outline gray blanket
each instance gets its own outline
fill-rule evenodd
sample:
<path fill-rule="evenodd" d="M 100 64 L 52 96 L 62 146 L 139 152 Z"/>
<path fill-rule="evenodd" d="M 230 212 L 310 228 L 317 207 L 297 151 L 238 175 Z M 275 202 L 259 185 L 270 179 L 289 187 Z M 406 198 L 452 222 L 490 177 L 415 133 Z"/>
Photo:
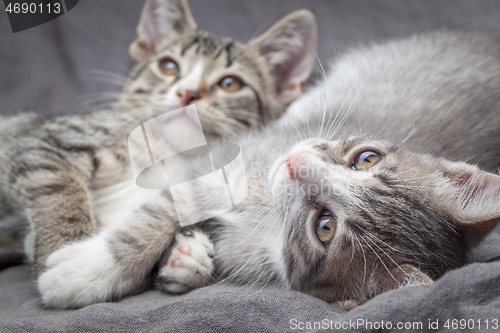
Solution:
<path fill-rule="evenodd" d="M 483 332 L 500 330 L 500 261 L 500 227 L 496 227 L 470 254 L 469 265 L 448 273 L 431 286 L 410 287 L 385 293 L 348 312 L 341 311 L 322 301 L 297 292 L 266 288 L 219 285 L 193 291 L 182 296 L 172 296 L 154 290 L 128 297 L 118 302 L 97 304 L 78 310 L 52 310 L 43 308 L 27 265 L 12 266 L 20 260 L 15 252 L 0 252 L 0 332 L 126 332 L 130 331 L 205 332 L 264 332 L 313 331 L 334 328 L 344 331 L 374 331 L 385 330 L 428 331 L 434 328 L 449 331 L 472 331 Z M 119 91 L 112 83 L 95 80 L 102 77 L 97 70 L 125 75 L 129 64 L 127 52 L 128 43 L 132 41 L 142 2 L 118 0 L 96 1 L 81 1 L 74 9 L 57 19 L 39 27 L 13 34 L 4 11 L 0 10 L 0 112 L 6 114 L 29 109 L 46 115 L 84 112 L 110 101 L 103 98 L 103 92 Z M 479 28 L 500 31 L 500 2 L 494 0 L 400 1 L 363 1 L 359 0 L 321 1 L 280 0 L 276 1 L 214 1 L 190 0 L 191 8 L 200 28 L 246 40 L 257 35 L 282 16 L 295 9 L 310 8 L 317 14 L 320 32 L 319 58 L 324 63 L 334 56 L 333 47 L 340 55 L 350 46 L 442 28 Z"/>

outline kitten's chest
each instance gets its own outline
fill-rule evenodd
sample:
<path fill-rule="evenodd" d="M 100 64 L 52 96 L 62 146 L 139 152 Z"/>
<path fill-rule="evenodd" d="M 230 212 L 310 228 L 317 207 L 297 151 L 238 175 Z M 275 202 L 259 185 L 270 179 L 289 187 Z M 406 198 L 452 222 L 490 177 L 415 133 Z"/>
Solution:
<path fill-rule="evenodd" d="M 92 195 L 94 212 L 100 228 L 107 227 L 116 223 L 119 223 L 124 220 L 133 217 L 134 212 L 139 209 L 142 205 L 146 204 L 159 194 L 159 190 L 144 189 L 136 185 L 134 178 L 93 191 Z"/>
<path fill-rule="evenodd" d="M 105 151 L 101 157 L 101 162 L 99 168 L 94 177 L 92 185 L 92 195 L 93 211 L 100 228 L 112 225 L 130 217 L 134 212 L 156 195 L 157 190 L 150 190 L 139 187 L 136 183 L 129 164 L 122 163 L 112 155 L 112 152 Z"/>
<path fill-rule="evenodd" d="M 143 205 L 150 203 L 159 195 L 162 189 L 148 189 L 138 186 L 130 170 L 128 169 L 121 173 L 117 172 L 114 173 L 110 170 L 101 173 L 97 183 L 92 192 L 92 196 L 94 213 L 96 217 L 100 227 L 106 227 L 125 220 L 133 218 L 133 214 Z M 175 178 L 176 173 L 180 172 L 178 165 L 166 166 L 161 178 L 166 177 L 167 183 L 170 178 Z"/>

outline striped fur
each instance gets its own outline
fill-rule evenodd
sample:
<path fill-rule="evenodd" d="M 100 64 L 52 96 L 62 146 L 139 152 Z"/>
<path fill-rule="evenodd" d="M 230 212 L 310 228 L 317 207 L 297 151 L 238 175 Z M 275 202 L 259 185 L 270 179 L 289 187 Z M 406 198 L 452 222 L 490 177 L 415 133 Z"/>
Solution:
<path fill-rule="evenodd" d="M 289 108 L 286 115 L 261 133 L 249 135 L 239 142 L 247 162 L 250 191 L 246 200 L 236 210 L 219 216 L 214 236 L 217 270 L 226 280 L 250 284 L 272 283 L 310 294 L 329 302 L 353 301 L 359 304 L 385 291 L 408 285 L 428 284 L 450 270 L 466 263 L 467 254 L 473 244 L 470 239 L 489 231 L 500 217 L 500 177 L 493 173 L 500 164 L 500 114 L 500 37 L 484 32 L 445 31 L 381 44 L 350 52 L 334 64 L 325 78 Z M 336 235 L 324 246 L 313 231 L 318 215 L 325 209 L 335 216 L 337 223 Z M 350 168 L 352 159 L 365 149 L 375 149 L 383 155 L 379 163 L 366 170 L 355 171 Z M 298 164 L 306 173 L 301 176 L 292 176 L 288 159 L 301 152 Z"/>
<path fill-rule="evenodd" d="M 500 177 L 490 172 L 499 166 L 500 128 L 500 38 L 488 33 L 446 31 L 386 43 L 351 52 L 339 60 L 321 82 L 290 107 L 281 119 L 237 140 L 246 163 L 249 194 L 236 208 L 198 226 L 211 235 L 215 251 L 215 272 L 227 281 L 265 285 L 269 283 L 305 292 L 329 302 L 353 301 L 361 303 L 382 292 L 403 286 L 428 284 L 450 269 L 463 265 L 470 245 L 468 237 L 488 230 L 500 217 Z M 56 307 L 76 307 L 117 298 L 138 290 L 154 263 L 177 240 L 176 217 L 170 192 L 164 190 L 124 220 L 81 241 L 61 247 L 47 258 L 47 269 L 39 278 L 38 285 L 45 303 Z M 215 185 L 202 192 L 186 192 L 184 200 L 189 204 L 217 210 L 223 197 Z M 316 219 L 323 210 L 328 210 L 337 222 L 336 232 L 328 242 L 321 242 L 315 233 Z M 356 171 L 350 167 L 355 156 L 366 148 L 378 151 L 382 159 L 369 169 Z M 182 282 L 189 290 L 198 272 L 195 265 Z M 176 269 L 167 254 L 161 261 L 160 274 L 166 269 Z M 308 171 L 302 175 L 291 170 L 293 156 L 295 165 Z M 186 172 L 196 178 L 198 165 Z M 211 147 L 216 155 L 222 147 L 214 143 Z M 146 54 L 150 44 L 141 44 Z M 57 188 L 38 189 L 57 192 Z M 206 273 L 206 284 L 212 277 Z M 206 256 L 212 251 L 206 246 Z"/>

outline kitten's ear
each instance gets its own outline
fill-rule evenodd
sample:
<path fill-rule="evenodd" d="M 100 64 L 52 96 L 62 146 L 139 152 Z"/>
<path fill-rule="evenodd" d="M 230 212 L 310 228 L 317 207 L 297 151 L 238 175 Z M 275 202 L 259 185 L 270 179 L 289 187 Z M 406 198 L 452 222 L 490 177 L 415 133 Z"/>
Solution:
<path fill-rule="evenodd" d="M 487 172 L 481 170 L 477 167 L 463 163 L 456 163 L 444 161 L 445 166 L 447 170 L 443 174 L 444 178 L 444 182 L 437 186 L 435 191 L 443 206 L 446 212 L 460 222 L 466 225 L 476 224 L 477 227 L 491 227 L 500 217 L 500 176 Z"/>
<path fill-rule="evenodd" d="M 155 54 L 161 44 L 169 41 L 174 38 L 178 38 L 188 31 L 195 31 L 197 27 L 188 5 L 187 0 L 147 0 L 142 10 L 139 23 L 137 27 L 137 39 L 129 46 L 129 53 L 132 59 L 139 61 L 145 60 Z"/>
<path fill-rule="evenodd" d="M 276 92 L 281 103 L 288 105 L 300 95 L 296 88 L 300 90 L 310 74 L 314 65 L 316 59 L 315 52 L 317 44 L 317 27 L 315 17 L 313 13 L 307 10 L 300 10 L 292 13 L 283 18 L 262 35 L 252 40 L 248 43 L 248 47 L 255 49 L 260 54 L 264 57 L 267 64 L 267 69 L 271 74 L 274 79 Z"/>

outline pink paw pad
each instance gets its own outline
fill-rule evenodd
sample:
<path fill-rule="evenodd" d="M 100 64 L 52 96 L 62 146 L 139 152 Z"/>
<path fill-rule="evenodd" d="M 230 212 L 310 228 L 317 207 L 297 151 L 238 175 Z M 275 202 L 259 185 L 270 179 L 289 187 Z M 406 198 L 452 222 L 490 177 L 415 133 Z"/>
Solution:
<path fill-rule="evenodd" d="M 181 260 L 177 258 L 175 260 L 174 258 L 171 262 L 171 266 L 174 267 L 181 267 L 183 266 Z"/>
<path fill-rule="evenodd" d="M 186 244 L 183 244 L 179 246 L 178 249 L 181 253 L 188 255 L 191 255 L 191 248 L 190 246 Z"/>
<path fill-rule="evenodd" d="M 186 244 L 180 244 L 177 249 L 180 253 L 191 256 L 192 251 L 190 246 Z M 170 263 L 172 267 L 183 267 L 182 261 L 178 258 L 174 258 Z M 193 231 L 189 230 L 184 230 L 181 232 L 184 236 L 193 237 L 194 237 Z"/>

